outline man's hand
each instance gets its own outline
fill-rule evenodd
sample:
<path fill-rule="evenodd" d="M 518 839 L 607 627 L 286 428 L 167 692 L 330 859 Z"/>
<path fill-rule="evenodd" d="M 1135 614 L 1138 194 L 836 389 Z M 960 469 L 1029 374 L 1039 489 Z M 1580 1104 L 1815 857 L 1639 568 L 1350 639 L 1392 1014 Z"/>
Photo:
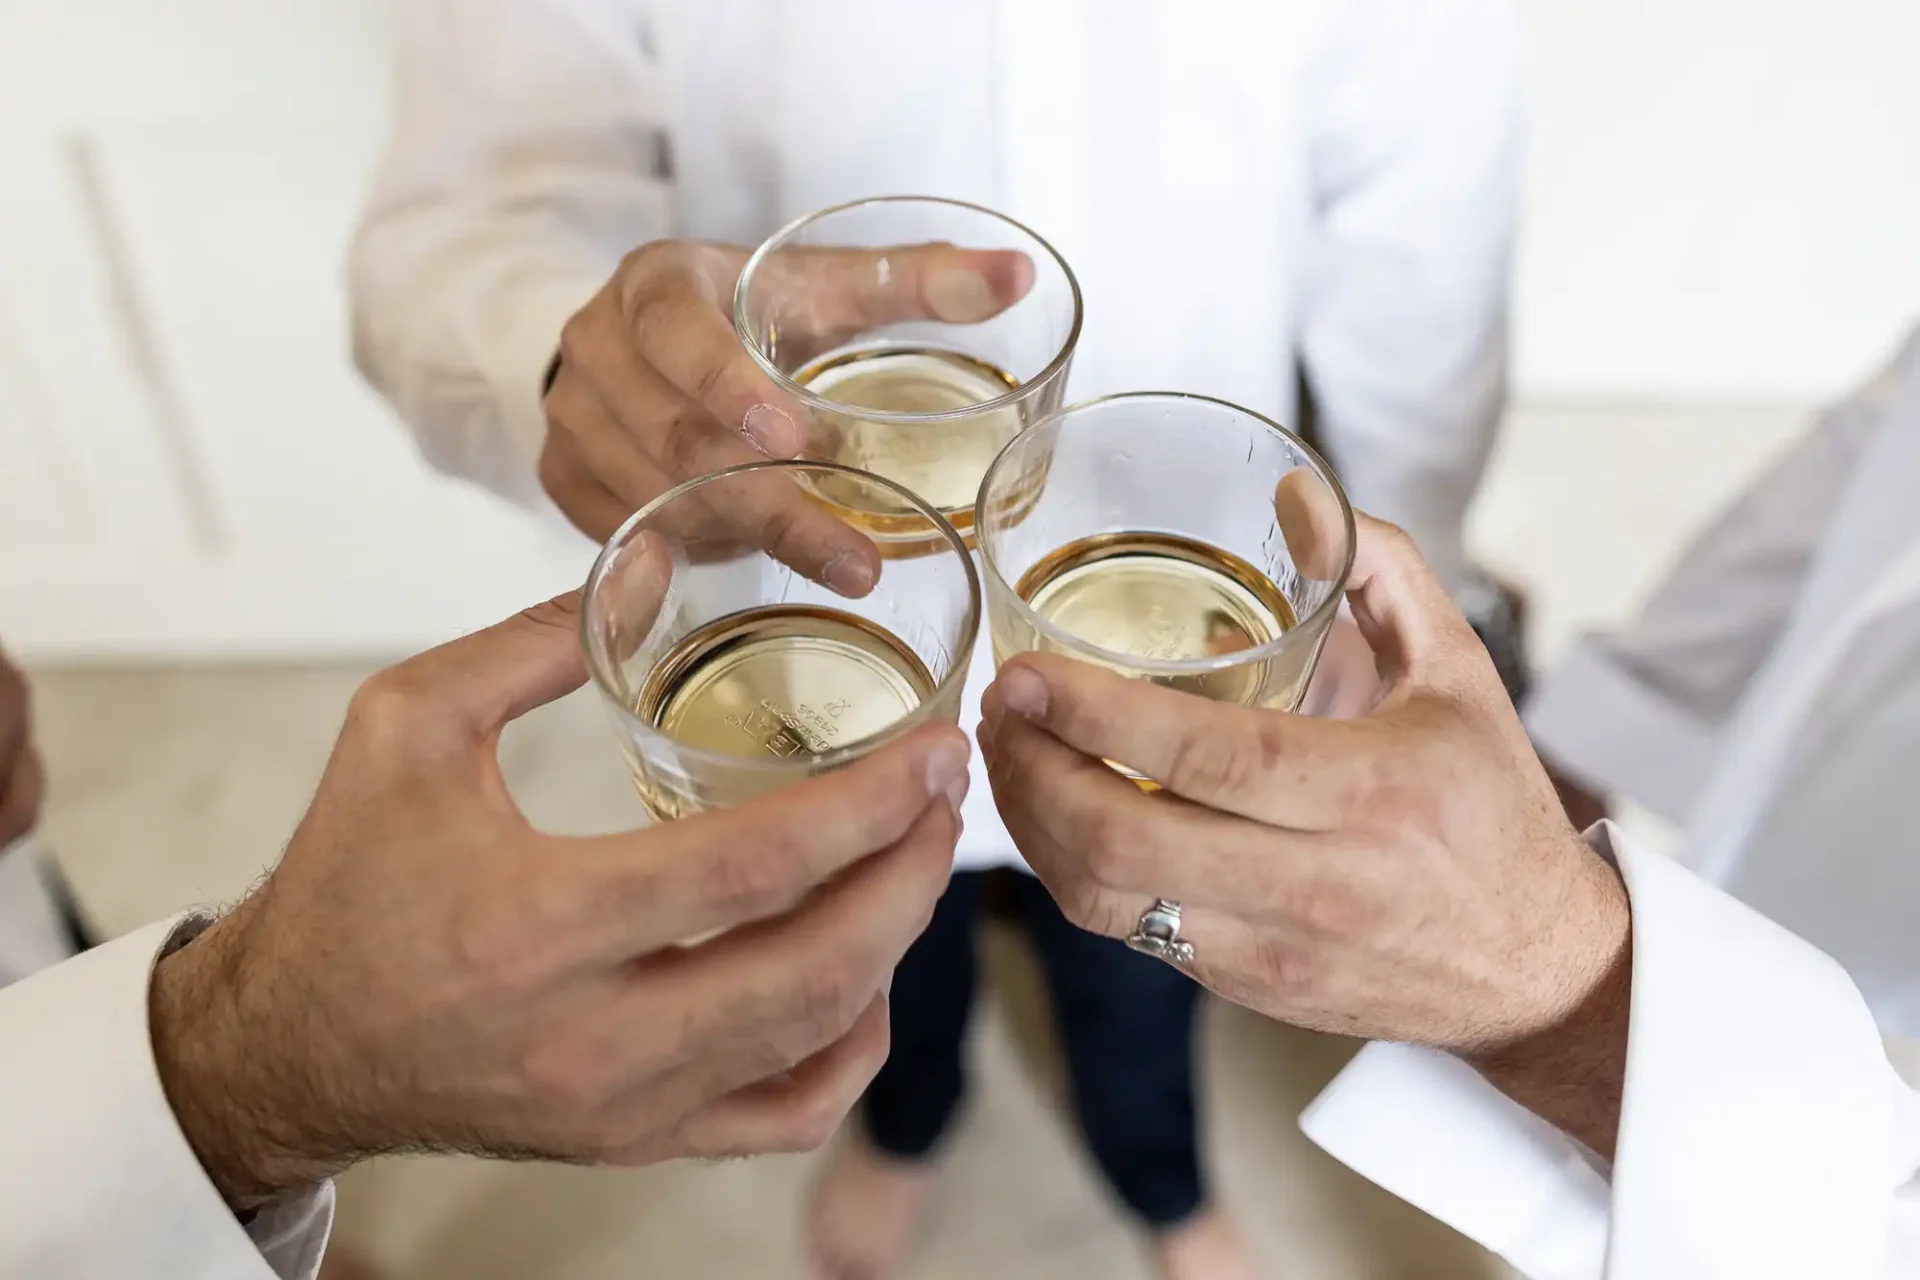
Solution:
<path fill-rule="evenodd" d="M 0 851 L 29 832 L 37 822 L 43 790 L 42 765 L 32 739 L 30 692 L 22 674 L 0 650 Z"/>
<path fill-rule="evenodd" d="M 1347 720 L 1325 720 L 1215 703 L 1049 655 L 1022 655 L 1005 665 L 984 699 L 981 736 L 998 804 L 1019 847 L 1076 923 L 1113 937 L 1127 934 L 1157 896 L 1182 902 L 1194 977 L 1228 998 L 1290 1023 L 1344 1034 L 1441 1046 L 1480 1064 L 1497 1086 L 1601 1150 L 1610 1150 L 1624 1060 L 1628 914 L 1623 885 L 1572 831 L 1482 646 L 1400 531 L 1362 517 L 1348 604 L 1374 656 L 1381 689 L 1369 712 Z M 1119 761 L 1164 784 L 1164 794 L 1143 794 L 1101 761 Z"/>
<path fill-rule="evenodd" d="M 852 767 L 733 809 L 617 836 L 561 839 L 533 831 L 511 801 L 495 760 L 504 723 L 579 686 L 578 600 L 565 597 L 377 674 L 359 690 L 313 803 L 272 875 L 248 900 L 158 967 L 151 998 L 153 1047 L 172 1108 L 210 1175 L 236 1208 L 257 1206 L 378 1152 L 421 1149 L 618 1164 L 811 1147 L 828 1136 L 884 1059 L 889 1044 L 885 991 L 895 964 L 924 925 L 947 881 L 967 777 L 965 740 L 952 728 L 927 728 Z M 693 947 L 676 943 L 717 929 L 728 932 Z"/>
<path fill-rule="evenodd" d="M 731 466 L 801 454 L 805 441 L 803 410 L 760 370 L 735 334 L 729 307 L 748 249 L 683 239 L 648 243 L 627 256 L 610 282 L 564 327 L 558 373 L 545 401 L 549 429 L 538 469 L 543 486 L 567 516 L 589 536 L 603 541 L 631 512 L 675 484 Z M 1033 264 L 1018 251 L 965 250 L 944 243 L 879 250 L 827 249 L 787 252 L 768 265 L 771 286 L 797 301 L 782 322 L 783 352 L 824 352 L 864 330 L 889 322 L 925 318 L 957 323 L 984 321 L 1019 300 L 1033 285 Z M 790 485 L 771 485 L 708 507 L 709 528 L 689 529 L 686 536 L 746 540 L 847 596 L 864 596 L 878 573 L 878 554 L 868 540 L 801 499 Z"/>

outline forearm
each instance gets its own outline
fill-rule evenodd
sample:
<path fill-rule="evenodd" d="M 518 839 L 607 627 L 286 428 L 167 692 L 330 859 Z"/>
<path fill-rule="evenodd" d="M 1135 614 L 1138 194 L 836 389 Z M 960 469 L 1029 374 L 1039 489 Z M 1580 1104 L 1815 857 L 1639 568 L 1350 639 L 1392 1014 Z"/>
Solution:
<path fill-rule="evenodd" d="M 313 1275 L 331 1223 L 331 1189 L 323 1184 L 240 1223 L 170 1109 L 157 1068 L 149 1024 L 156 950 L 178 942 L 182 927 L 169 922 L 108 943 L 0 993 L 0 1045 L 32 1045 L 32 1053 L 0 1054 L 0 1183 L 0 1275 L 108 1275 L 133 1280 L 215 1275 L 306 1280 Z"/>
<path fill-rule="evenodd" d="M 303 1131 L 298 1118 L 307 1108 L 289 1104 L 285 1095 L 315 1092 L 311 1086 L 288 1080 L 275 1065 L 285 1059 L 284 1045 L 259 1043 L 256 1020 L 250 1026 L 246 1005 L 266 997 L 242 960 L 241 934 L 249 924 L 245 905 L 157 963 L 149 996 L 150 1033 L 158 1075 L 175 1119 L 210 1181 L 235 1213 L 250 1214 L 317 1187 L 341 1171 L 350 1161 L 313 1154 L 320 1144 Z"/>
<path fill-rule="evenodd" d="M 1593 989 L 1563 1025 L 1500 1049 L 1464 1056 L 1501 1093 L 1576 1140 L 1604 1160 L 1611 1162 L 1618 1132 L 1625 1080 L 1631 999 L 1631 950 L 1625 938 Z"/>

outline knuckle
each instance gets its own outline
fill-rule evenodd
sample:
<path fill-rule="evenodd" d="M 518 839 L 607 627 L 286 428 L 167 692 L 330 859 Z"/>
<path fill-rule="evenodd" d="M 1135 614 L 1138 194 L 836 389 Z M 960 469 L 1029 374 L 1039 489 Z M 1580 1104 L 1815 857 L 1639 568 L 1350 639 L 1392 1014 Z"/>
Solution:
<path fill-rule="evenodd" d="M 1406 529 L 1396 524 L 1381 522 L 1379 532 L 1380 539 L 1396 558 L 1405 559 L 1418 556 L 1419 552 L 1416 542 Z"/>
<path fill-rule="evenodd" d="M 808 1152 L 816 1150 L 827 1143 L 838 1130 L 845 1116 L 845 1109 L 837 1098 L 820 1097 L 809 1099 L 796 1116 L 788 1139 L 788 1149 L 795 1152 Z"/>
<path fill-rule="evenodd" d="M 865 1004 L 863 986 L 858 980 L 862 968 L 854 954 L 842 951 L 810 968 L 800 977 L 795 997 L 796 1012 L 812 1043 L 824 1044 L 838 1040 L 850 1030 Z"/>
<path fill-rule="evenodd" d="M 731 360 L 722 358 L 706 361 L 695 376 L 691 390 L 695 399 L 704 404 L 713 404 L 725 398 L 725 394 L 734 384 L 734 365 Z"/>
<path fill-rule="evenodd" d="M 1320 987 L 1324 966 L 1315 951 L 1292 942 L 1268 937 L 1257 946 L 1256 963 L 1261 983 L 1273 1000 L 1283 1006 L 1295 1006 L 1312 1002 Z"/>
<path fill-rule="evenodd" d="M 691 405 L 681 404 L 673 409 L 662 421 L 661 461 L 668 473 L 684 479 L 703 473 L 709 441 Z"/>
<path fill-rule="evenodd" d="M 1102 809 L 1087 820 L 1088 847 L 1085 857 L 1087 873 L 1097 886 L 1122 890 L 1134 888 L 1141 862 L 1135 829 L 1109 809 Z"/>
<path fill-rule="evenodd" d="M 573 1142 L 595 1149 L 600 1142 L 615 1139 L 602 1123 L 604 1107 L 613 1094 L 606 1069 L 598 1063 L 600 1055 L 584 1052 L 566 1039 L 538 1041 L 523 1055 L 517 1071 L 519 1091 L 526 1102 L 554 1128 L 573 1136 Z"/>
<path fill-rule="evenodd" d="M 1175 746 L 1169 765 L 1168 784 L 1178 792 L 1205 796 L 1245 794 L 1267 766 L 1264 749 L 1256 742 L 1251 750 L 1225 735 L 1201 733 L 1184 736 Z"/>
<path fill-rule="evenodd" d="M 1259 780 L 1269 780 L 1279 775 L 1289 759 L 1291 744 L 1291 733 L 1284 717 L 1276 714 L 1253 713 L 1251 747 L 1246 764 L 1249 771 Z"/>
<path fill-rule="evenodd" d="M 378 746 L 397 747 L 417 738 L 435 717 L 434 700 L 426 683 L 409 662 L 379 672 L 362 683 L 352 696 L 347 713 L 348 731 Z"/>
<path fill-rule="evenodd" d="M 799 515 L 792 507 L 782 506 L 769 511 L 763 518 L 761 530 L 762 546 L 777 555 L 799 551 Z"/>
<path fill-rule="evenodd" d="M 665 239 L 646 242 L 628 251 L 621 259 L 615 277 L 620 283 L 621 300 L 629 309 L 657 287 L 661 276 L 683 269 L 688 257 L 684 241 Z"/>
<path fill-rule="evenodd" d="M 707 863 L 699 888 L 704 902 L 718 914 L 735 921 L 759 918 L 787 908 L 796 893 L 796 865 L 802 860 L 790 834 L 780 831 L 752 844 L 743 844 Z"/>
<path fill-rule="evenodd" d="M 571 633 L 578 629 L 580 620 L 579 597 L 570 593 L 524 608 L 515 615 L 515 620 L 541 630 L 556 630 L 566 633 Z"/>
<path fill-rule="evenodd" d="M 558 346 L 563 374 L 569 368 L 578 369 L 589 366 L 594 358 L 597 346 L 595 331 L 598 321 L 594 306 L 590 304 L 566 320 L 562 327 Z"/>
<path fill-rule="evenodd" d="M 1086 877 L 1076 876 L 1062 882 L 1059 887 L 1059 904 L 1062 911 L 1072 923 L 1089 932 L 1106 936 L 1121 936 L 1133 923 L 1125 919 L 1114 897 L 1096 883 Z"/>
<path fill-rule="evenodd" d="M 1288 900 L 1289 915 L 1298 927 L 1308 934 L 1332 941 L 1350 941 L 1367 932 L 1377 921 L 1379 913 L 1369 896 L 1354 882 L 1341 876 L 1324 874 L 1290 890 Z"/>

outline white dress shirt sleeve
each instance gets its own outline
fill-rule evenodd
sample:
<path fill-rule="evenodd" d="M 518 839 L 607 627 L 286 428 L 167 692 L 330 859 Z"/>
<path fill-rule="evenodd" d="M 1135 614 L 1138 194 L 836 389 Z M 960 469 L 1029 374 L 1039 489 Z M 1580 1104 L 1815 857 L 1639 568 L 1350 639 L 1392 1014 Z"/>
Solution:
<path fill-rule="evenodd" d="M 1509 279 L 1519 182 L 1518 19 L 1510 0 L 1431 4 L 1418 0 L 1375 0 L 1345 7 L 1346 29 L 1334 37 L 1305 97 L 1315 112 L 1309 160 L 1319 214 L 1310 246 L 1298 343 L 1327 444 L 1354 505 L 1407 528 L 1448 588 L 1458 589 L 1466 574 L 1463 519 L 1485 467 L 1505 400 L 1508 351 Z"/>
<path fill-rule="evenodd" d="M 1505 1098 L 1458 1060 L 1431 1050 L 1388 1044 L 1369 1045 L 1310 1107 L 1301 1120 L 1309 1136 L 1338 1159 L 1503 1256 L 1532 1280 L 1645 1280 L 1865 1278 L 1884 1276 L 1901 1206 L 1896 1192 L 1920 1163 L 1920 1104 L 1890 1065 L 1866 1005 L 1839 966 L 1807 944 L 1663 858 L 1636 849 L 1603 826 L 1594 833 L 1603 852 L 1612 852 L 1629 890 L 1633 915 L 1632 1003 L 1625 1091 L 1614 1163 L 1610 1172 L 1575 1142 Z"/>
<path fill-rule="evenodd" d="M 313 1280 L 331 1225 L 334 1195 L 330 1184 L 241 1225 L 206 1175 L 174 1119 L 154 1062 L 147 1025 L 152 966 L 167 945 L 192 932 L 192 921 L 149 926 L 0 992 L 0 1276 L 72 1280 Z"/>
<path fill-rule="evenodd" d="M 668 158 L 642 5 L 630 0 L 401 0 L 393 6 L 400 71 L 394 135 L 353 247 L 350 265 L 355 357 L 363 373 L 399 409 L 432 464 L 532 506 L 542 503 L 535 467 L 545 434 L 543 380 L 566 321 L 606 282 L 626 251 L 666 233 Z"/>
<path fill-rule="evenodd" d="M 1720 757 L 1720 735 L 1750 684 L 1780 643 L 1840 500 L 1870 442 L 1889 422 L 1897 391 L 1920 363 L 1919 331 L 1877 379 L 1832 409 L 1696 538 L 1634 619 L 1616 632 L 1587 636 L 1539 683 L 1526 710 L 1527 725 L 1539 750 L 1565 773 L 1600 791 L 1625 796 L 1675 822 L 1686 819 Z"/>

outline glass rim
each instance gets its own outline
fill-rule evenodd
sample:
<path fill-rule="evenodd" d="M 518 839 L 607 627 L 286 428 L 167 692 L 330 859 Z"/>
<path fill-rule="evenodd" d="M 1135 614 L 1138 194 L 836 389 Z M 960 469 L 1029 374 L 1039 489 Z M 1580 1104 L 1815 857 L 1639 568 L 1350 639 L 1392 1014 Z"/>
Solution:
<path fill-rule="evenodd" d="M 884 728 L 825 753 L 807 755 L 803 765 L 809 769 L 837 767 L 870 753 L 928 722 L 928 708 L 940 703 L 958 682 L 964 683 L 970 668 L 982 616 L 983 586 L 963 537 L 943 515 L 905 487 L 876 474 L 837 463 L 802 458 L 769 460 L 737 465 L 684 481 L 659 495 L 629 515 L 598 552 L 583 587 L 578 633 L 590 680 L 625 727 L 635 731 L 642 743 L 664 743 L 676 756 L 727 768 L 758 772 L 791 772 L 797 767 L 793 758 L 765 759 L 696 747 L 669 735 L 634 712 L 622 695 L 622 684 L 612 674 L 617 667 L 595 635 L 593 603 L 619 552 L 629 546 L 639 526 L 673 501 L 713 481 L 758 472 L 789 471 L 833 472 L 879 483 L 929 519 L 960 560 L 969 594 L 960 637 L 949 672 L 935 681 L 931 692 L 916 708 Z"/>
<path fill-rule="evenodd" d="M 1082 329 L 1084 314 L 1082 293 L 1076 276 L 1065 258 L 1043 237 L 1011 216 L 972 202 L 937 196 L 899 194 L 863 198 L 823 208 L 799 217 L 773 233 L 752 252 L 737 277 L 732 304 L 734 333 L 755 364 L 780 390 L 811 409 L 844 415 L 855 414 L 863 421 L 905 425 L 953 422 L 1011 407 L 1059 375 L 1074 354 Z M 979 214 L 1013 228 L 1036 243 L 1058 266 L 1069 285 L 1073 314 L 1068 333 L 1048 363 L 1038 373 L 993 399 L 951 410 L 914 414 L 858 408 L 834 401 L 795 381 L 773 363 L 752 335 L 746 314 L 748 284 L 767 258 L 787 246 L 805 227 L 833 216 L 873 206 L 892 204 L 921 204 L 940 205 Z"/>
<path fill-rule="evenodd" d="M 1272 658 L 1299 643 L 1296 633 L 1320 631 L 1343 602 L 1356 555 L 1357 527 L 1350 501 L 1328 462 L 1302 438 L 1261 413 L 1216 397 L 1175 391 L 1132 391 L 1097 397 L 1066 406 L 1008 441 L 983 475 L 975 508 L 974 533 L 984 570 L 1022 621 L 1062 649 L 1109 666 L 1120 666 L 1150 675 L 1195 676 L 1228 671 Z M 1183 402 L 1223 409 L 1253 421 L 1285 439 L 1303 455 L 1304 462 L 1335 495 L 1341 511 L 1346 545 L 1335 588 L 1311 613 L 1268 643 L 1216 657 L 1175 660 L 1135 656 L 1097 645 L 1063 629 L 1033 610 L 1006 579 L 994 552 L 987 522 L 989 495 L 1005 461 L 1022 442 L 1031 443 L 1041 431 L 1059 430 L 1069 417 L 1116 402 Z"/>

